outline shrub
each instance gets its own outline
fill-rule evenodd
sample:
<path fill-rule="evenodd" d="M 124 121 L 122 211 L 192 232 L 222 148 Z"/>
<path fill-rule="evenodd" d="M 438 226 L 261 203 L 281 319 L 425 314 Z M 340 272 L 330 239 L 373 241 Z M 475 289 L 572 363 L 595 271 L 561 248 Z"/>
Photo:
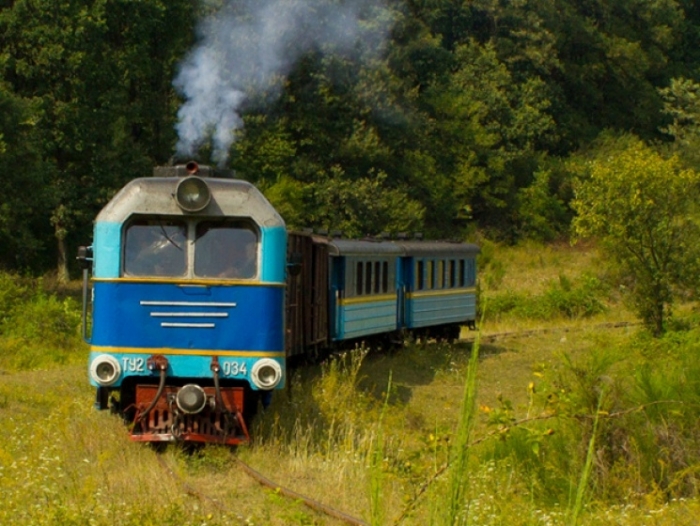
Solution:
<path fill-rule="evenodd" d="M 59 299 L 54 295 L 42 291 L 42 280 L 22 279 L 15 275 L 7 274 L 0 274 L 0 311 L 3 315 L 0 319 L 0 328 L 2 332 L 0 339 L 0 366 L 15 369 L 29 369 L 65 363 L 78 353 L 74 352 L 81 346 L 80 330 L 81 316 L 80 308 L 76 301 L 70 297 Z"/>
<path fill-rule="evenodd" d="M 549 370 L 537 387 L 537 406 L 547 418 L 513 426 L 515 420 L 506 403 L 505 419 L 491 416 L 490 421 L 501 430 L 498 440 L 487 446 L 484 459 L 514 466 L 513 478 L 528 480 L 534 497 L 544 502 L 559 501 L 562 505 L 576 492 L 598 502 L 634 502 L 659 505 L 674 499 L 697 497 L 700 492 L 700 340 L 700 330 L 670 334 L 659 340 L 643 334 L 617 346 L 603 342 L 578 359 L 565 356 L 559 367 Z"/>
<path fill-rule="evenodd" d="M 552 281 L 543 294 L 531 295 L 509 291 L 488 298 L 487 317 L 496 317 L 507 314 L 520 318 L 539 320 L 547 320 L 558 318 L 578 319 L 585 318 L 605 312 L 606 308 L 603 298 L 607 292 L 605 286 L 596 278 L 585 274 L 576 284 L 562 274 L 557 281 Z"/>
<path fill-rule="evenodd" d="M 15 274 L 5 273 L 0 273 L 0 324 L 5 332 L 5 324 L 15 310 L 18 304 L 26 300 L 34 295 L 36 286 L 32 281 L 24 279 Z"/>

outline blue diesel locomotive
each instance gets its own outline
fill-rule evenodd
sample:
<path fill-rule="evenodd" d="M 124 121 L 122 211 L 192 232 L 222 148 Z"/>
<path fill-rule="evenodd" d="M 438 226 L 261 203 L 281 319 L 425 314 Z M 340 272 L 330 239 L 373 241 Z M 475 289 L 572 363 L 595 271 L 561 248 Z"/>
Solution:
<path fill-rule="evenodd" d="M 476 315 L 476 259 L 479 249 L 473 244 L 412 240 L 348 240 L 287 230 L 281 217 L 255 187 L 224 172 L 191 162 L 186 165 L 155 168 L 153 177 L 135 179 L 118 192 L 95 219 L 93 245 L 78 252 L 84 267 L 84 334 L 90 346 L 89 378 L 96 391 L 96 407 L 120 413 L 129 423 L 132 440 L 151 442 L 168 441 L 211 442 L 235 445 L 250 440 L 246 423 L 259 404 L 285 385 L 287 361 L 368 339 L 401 340 L 408 331 L 423 337 L 457 339 L 461 326 L 474 326 Z"/>

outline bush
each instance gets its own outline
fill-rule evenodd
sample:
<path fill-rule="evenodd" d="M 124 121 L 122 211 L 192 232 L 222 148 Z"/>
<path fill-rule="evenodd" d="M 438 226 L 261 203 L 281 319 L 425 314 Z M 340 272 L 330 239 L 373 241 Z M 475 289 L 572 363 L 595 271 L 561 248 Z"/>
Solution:
<path fill-rule="evenodd" d="M 15 274 L 5 273 L 0 273 L 0 323 L 5 333 L 5 323 L 11 316 L 18 304 L 35 294 L 35 283 L 30 280 L 24 279 Z"/>
<path fill-rule="evenodd" d="M 80 328 L 81 320 L 80 307 L 75 300 L 69 297 L 61 299 L 44 291 L 40 279 L 23 279 L 13 274 L 0 274 L 0 311 L 3 315 L 0 319 L 0 366 L 15 369 L 29 369 L 65 363 L 72 357 L 81 346 Z"/>
<path fill-rule="evenodd" d="M 659 340 L 642 335 L 619 345 L 609 345 L 603 342 L 578 359 L 565 356 L 561 365 L 546 373 L 538 384 L 535 406 L 550 417 L 510 428 L 515 419 L 511 411 L 502 412 L 506 418 L 490 418 L 490 423 L 500 428 L 499 439 L 485 449 L 484 461 L 504 462 L 514 467 L 513 478 L 528 480 L 535 497 L 545 502 L 556 501 L 565 502 L 582 480 L 587 486 L 588 498 L 600 502 L 627 502 L 660 505 L 671 500 L 697 497 L 700 490 L 700 330 L 670 334 Z M 590 469 L 590 480 L 584 478 L 588 445 L 595 443 L 595 454 Z"/>
<path fill-rule="evenodd" d="M 486 310 L 487 317 L 496 317 L 506 314 L 525 319 L 546 320 L 557 318 L 577 319 L 590 317 L 605 312 L 606 308 L 603 299 L 607 291 L 604 285 L 595 277 L 585 275 L 576 284 L 564 276 L 560 276 L 558 281 L 553 281 L 542 295 L 531 295 L 509 291 L 489 298 Z"/>

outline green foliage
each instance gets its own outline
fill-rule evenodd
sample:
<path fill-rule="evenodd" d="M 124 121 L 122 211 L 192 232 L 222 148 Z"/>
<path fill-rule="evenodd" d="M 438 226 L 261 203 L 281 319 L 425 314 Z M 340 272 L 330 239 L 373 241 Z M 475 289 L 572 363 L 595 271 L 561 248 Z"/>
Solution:
<path fill-rule="evenodd" d="M 565 203 L 550 189 L 550 185 L 552 177 L 550 171 L 539 171 L 534 174 L 534 180 L 530 186 L 520 189 L 517 198 L 520 229 L 523 235 L 529 239 L 544 241 L 552 241 L 562 235 L 569 222 L 569 214 Z"/>
<path fill-rule="evenodd" d="M 556 167 L 576 151 L 587 151 L 603 130 L 634 131 L 642 138 L 670 140 L 684 164 L 697 167 L 697 77 L 700 56 L 694 44 L 700 21 L 693 3 L 659 0 L 514 2 L 482 0 L 471 2 L 418 2 L 366 7 L 366 28 L 391 28 L 383 53 L 368 53 L 368 41 L 357 42 L 355 56 L 341 56 L 326 48 L 314 49 L 300 59 L 269 91 L 248 94 L 242 117 L 245 124 L 231 153 L 232 169 L 262 188 L 292 227 L 324 227 L 361 235 L 388 230 L 419 230 L 434 238 L 462 238 L 478 229 L 497 239 L 512 241 L 525 237 L 548 240 L 565 234 L 570 218 L 571 172 Z M 8 193 L 0 208 L 0 266 L 41 273 L 57 262 L 63 272 L 78 244 L 86 244 L 95 212 L 127 181 L 170 159 L 176 141 L 174 123 L 180 102 L 172 85 L 173 74 L 193 42 L 198 15 L 215 13 L 221 1 L 199 6 L 185 0 L 168 1 L 56 3 L 49 0 L 17 0 L 0 8 L 0 153 L 8 188 L 33 188 L 31 193 Z M 198 160 L 206 162 L 209 151 L 205 144 Z"/>
<path fill-rule="evenodd" d="M 672 78 L 669 86 L 659 90 L 664 102 L 663 113 L 669 117 L 672 121 L 661 130 L 674 138 L 671 149 L 679 154 L 683 160 L 696 170 L 700 170 L 700 157 L 698 153 L 700 142 L 700 84 L 691 79 L 681 78 Z"/>
<path fill-rule="evenodd" d="M 44 204 L 47 198 L 48 175 L 37 145 L 39 138 L 37 118 L 37 101 L 14 94 L 9 86 L 3 82 L 0 75 L 0 165 L 7 167 L 4 173 L 3 181 L 6 188 L 10 189 L 0 205 L 0 244 L 3 248 L 0 252 L 0 268 L 28 268 L 36 271 L 47 265 L 50 261 L 46 256 L 47 237 L 51 235 L 49 224 L 49 213 Z"/>
<path fill-rule="evenodd" d="M 382 172 L 371 174 L 354 181 L 344 178 L 341 167 L 334 167 L 330 178 L 316 189 L 315 196 L 319 205 L 315 215 L 316 219 L 315 223 L 332 230 L 340 230 L 348 237 L 362 237 L 366 235 L 376 235 L 383 232 L 419 231 L 424 211 L 421 204 L 409 198 L 404 190 L 388 188 L 386 184 L 387 175 Z"/>
<path fill-rule="evenodd" d="M 695 270 L 700 238 L 696 205 L 700 189 L 700 173 L 682 168 L 678 158 L 665 159 L 638 140 L 623 139 L 622 148 L 611 155 L 595 159 L 590 166 L 590 175 L 580 181 L 573 206 L 578 213 L 574 223 L 575 234 L 580 238 L 599 237 L 611 259 L 628 278 L 634 307 L 646 325 L 657 335 L 662 332 L 678 287 L 683 288 L 693 287 L 697 275 Z"/>
<path fill-rule="evenodd" d="M 489 290 L 497 290 L 501 284 L 506 271 L 504 262 L 496 257 L 497 245 L 487 239 L 483 239 L 479 243 L 481 249 L 478 257 L 479 279 L 485 286 Z"/>
<path fill-rule="evenodd" d="M 551 320 L 559 318 L 574 319 L 587 318 L 606 311 L 605 300 L 607 296 L 607 289 L 603 283 L 593 276 L 585 275 L 577 283 L 573 282 L 564 275 L 560 275 L 559 281 L 551 281 L 544 293 L 536 295 L 508 291 L 490 296 L 488 300 L 488 306 L 486 314 L 488 319 L 496 319 L 507 314 L 519 318 L 541 320 Z"/>
<path fill-rule="evenodd" d="M 500 61 L 493 46 L 471 41 L 457 48 L 455 54 L 460 68 L 450 77 L 447 85 L 437 84 L 425 93 L 437 122 L 435 144 L 441 169 L 450 176 L 453 189 L 452 199 L 457 210 L 467 209 L 481 219 L 481 223 L 503 228 L 511 219 L 505 211 L 515 207 L 517 189 L 529 181 L 533 167 L 537 165 L 536 147 L 546 143 L 554 127 L 554 121 L 548 113 L 549 102 L 547 86 L 539 78 L 530 78 L 521 83 L 514 83 L 514 78 L 506 65 Z"/>
<path fill-rule="evenodd" d="M 65 271 L 69 244 L 85 243 L 93 217 L 106 200 L 127 180 L 150 173 L 153 165 L 168 158 L 175 139 L 173 125 L 176 109 L 171 83 L 173 68 L 190 39 L 192 5 L 188 2 L 107 2 L 100 0 L 83 4 L 20 0 L 0 9 L 0 46 L 9 58 L 0 61 L 0 80 L 20 103 L 28 106 L 15 131 L 3 114 L 0 120 L 0 131 L 7 140 L 19 134 L 25 141 L 20 152 L 5 151 L 14 169 L 9 172 L 26 187 L 36 189 L 24 205 L 7 210 L 7 228 L 25 221 L 29 226 L 40 225 L 35 231 L 41 234 L 39 248 L 52 247 L 50 252 L 59 262 L 59 272 Z M 24 259 L 10 262 L 9 267 L 39 266 Z M 40 268 L 47 268 L 47 260 L 42 260 Z"/>
<path fill-rule="evenodd" d="M 581 517 L 587 500 L 608 502 L 621 501 L 634 502 L 640 499 L 657 502 L 697 496 L 700 472 L 700 456 L 697 449 L 700 402 L 699 332 L 668 333 L 662 339 L 654 339 L 643 333 L 616 346 L 602 340 L 586 355 L 577 359 L 565 354 L 558 366 L 538 374 L 539 381 L 529 387 L 533 397 L 533 406 L 528 410 L 541 411 L 538 418 L 517 422 L 513 409 L 507 400 L 503 400 L 501 409 L 488 409 L 489 423 L 499 429 L 499 439 L 486 448 L 486 460 L 514 466 L 513 477 L 526 477 L 535 498 L 550 501 L 568 502 L 570 518 Z"/>
<path fill-rule="evenodd" d="M 311 211 L 308 203 L 312 201 L 313 195 L 313 186 L 307 185 L 287 176 L 283 176 L 278 179 L 270 186 L 261 188 L 267 198 L 284 220 L 289 229 L 301 229 L 312 223 L 310 217 Z"/>
<path fill-rule="evenodd" d="M 44 291 L 41 281 L 25 279 L 15 275 L 0 273 L 0 310 L 3 314 L 0 320 L 0 367 L 14 369 L 34 369 L 40 367 L 51 367 L 60 364 L 70 363 L 82 358 L 82 342 L 80 336 L 81 310 L 76 301 L 70 297 L 62 299 Z"/>

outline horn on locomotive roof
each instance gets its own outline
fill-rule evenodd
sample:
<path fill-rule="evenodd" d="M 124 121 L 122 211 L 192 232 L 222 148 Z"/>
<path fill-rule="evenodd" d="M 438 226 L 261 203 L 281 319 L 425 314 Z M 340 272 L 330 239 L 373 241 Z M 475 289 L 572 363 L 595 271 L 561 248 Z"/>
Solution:
<path fill-rule="evenodd" d="M 201 165 L 195 161 L 191 160 L 185 164 L 180 164 L 164 166 L 155 166 L 152 173 L 156 177 L 184 177 L 195 176 L 206 178 L 224 178 L 231 179 L 235 178 L 235 172 L 229 169 L 215 168 L 208 165 Z"/>

